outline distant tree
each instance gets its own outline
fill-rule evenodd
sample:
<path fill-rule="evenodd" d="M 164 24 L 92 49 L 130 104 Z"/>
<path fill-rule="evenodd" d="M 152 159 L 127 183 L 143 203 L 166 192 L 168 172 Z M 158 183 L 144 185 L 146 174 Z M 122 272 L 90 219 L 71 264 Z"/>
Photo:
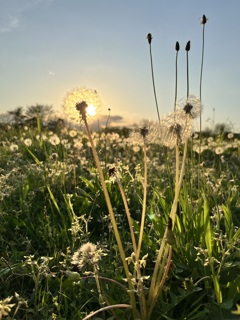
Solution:
<path fill-rule="evenodd" d="M 12 117 L 9 113 L 9 112 L 5 113 L 1 113 L 0 116 L 0 123 L 3 124 L 9 124 L 11 123 Z"/>
<path fill-rule="evenodd" d="M 46 120 L 47 120 L 48 117 L 53 113 L 52 106 L 47 105 L 35 104 L 37 105 L 27 107 L 27 109 L 25 113 L 28 119 L 34 119 L 40 118 L 40 119 L 42 122 Z"/>
<path fill-rule="evenodd" d="M 15 125 L 19 125 L 23 123 L 24 123 L 26 117 L 23 113 L 23 108 L 21 107 L 17 107 L 16 109 L 12 111 L 8 111 L 8 114 L 11 116 L 13 124 Z"/>
<path fill-rule="evenodd" d="M 229 124 L 223 123 L 219 123 L 215 125 L 214 129 L 214 133 L 220 135 L 224 135 L 224 133 L 231 131 L 231 128 Z"/>

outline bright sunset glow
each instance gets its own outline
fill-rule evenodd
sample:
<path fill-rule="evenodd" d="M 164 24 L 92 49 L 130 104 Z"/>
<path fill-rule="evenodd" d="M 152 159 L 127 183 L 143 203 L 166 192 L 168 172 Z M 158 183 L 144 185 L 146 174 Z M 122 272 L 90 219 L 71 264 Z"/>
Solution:
<path fill-rule="evenodd" d="M 88 105 L 87 110 L 86 108 L 87 114 L 87 115 L 91 116 L 95 116 L 96 114 L 96 107 L 93 105 Z"/>
<path fill-rule="evenodd" d="M 80 123 L 82 119 L 82 115 L 80 114 L 78 109 L 76 107 L 77 104 L 80 104 L 84 102 L 87 106 L 86 111 L 86 115 L 89 119 L 87 120 L 91 120 L 101 109 L 102 102 L 100 97 L 96 90 L 91 89 L 83 87 L 79 87 L 81 88 L 75 88 L 71 91 L 69 91 L 64 99 L 63 107 L 64 105 L 64 111 L 69 120 L 74 122 L 76 123 Z"/>

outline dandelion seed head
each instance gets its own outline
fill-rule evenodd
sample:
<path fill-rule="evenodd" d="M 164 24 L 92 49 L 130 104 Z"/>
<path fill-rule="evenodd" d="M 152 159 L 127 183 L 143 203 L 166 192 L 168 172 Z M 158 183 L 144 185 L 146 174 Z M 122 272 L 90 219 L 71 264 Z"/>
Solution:
<path fill-rule="evenodd" d="M 32 140 L 29 138 L 28 138 L 24 140 L 24 144 L 29 147 L 32 145 Z"/>
<path fill-rule="evenodd" d="M 14 152 L 18 150 L 19 149 L 18 145 L 14 144 L 11 144 L 9 148 L 12 152 Z"/>
<path fill-rule="evenodd" d="M 186 143 L 184 142 L 191 137 L 192 131 L 192 120 L 190 117 L 186 117 L 186 115 L 183 111 L 179 109 L 179 110 L 164 117 L 163 118 L 160 125 L 159 132 L 159 143 L 167 147 L 172 148 L 182 143 Z"/>
<path fill-rule="evenodd" d="M 70 138 L 71 137 L 75 137 L 77 135 L 77 131 L 75 130 L 70 130 L 69 133 Z"/>
<path fill-rule="evenodd" d="M 202 109 L 202 105 L 200 100 L 198 97 L 194 95 L 190 95 L 187 99 L 181 99 L 177 104 L 177 108 L 182 109 L 185 114 L 190 116 L 194 119 L 201 115 Z"/>
<path fill-rule="evenodd" d="M 150 122 L 147 126 L 144 126 L 135 130 L 132 131 L 129 136 L 127 140 L 128 143 L 134 145 L 142 146 L 146 144 L 154 143 L 157 140 L 158 136 L 158 124 Z"/>
<path fill-rule="evenodd" d="M 225 150 L 221 147 L 217 147 L 215 150 L 215 152 L 217 155 L 221 155 L 224 151 Z"/>
<path fill-rule="evenodd" d="M 85 88 L 76 88 L 67 94 L 64 100 L 64 111 L 68 118 L 75 123 L 79 123 L 87 117 L 89 119 L 93 117 L 99 110 L 100 109 L 102 104 L 101 99 L 99 95 L 96 90 L 89 89 Z"/>
<path fill-rule="evenodd" d="M 54 145 L 54 146 L 59 144 L 60 142 L 60 141 L 59 137 L 55 134 L 54 134 L 49 138 L 49 142 L 53 145 Z"/>
<path fill-rule="evenodd" d="M 102 249 L 98 249 L 96 245 L 90 242 L 88 242 L 84 244 L 73 254 L 71 262 L 72 264 L 77 266 L 79 269 L 80 270 L 89 266 L 94 265 L 96 266 L 98 262 L 104 254 Z"/>

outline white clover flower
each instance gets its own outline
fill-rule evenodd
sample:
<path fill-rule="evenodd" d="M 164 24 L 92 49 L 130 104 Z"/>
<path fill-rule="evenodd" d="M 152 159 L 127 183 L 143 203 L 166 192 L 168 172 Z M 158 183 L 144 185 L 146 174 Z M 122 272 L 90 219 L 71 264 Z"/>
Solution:
<path fill-rule="evenodd" d="M 101 107 L 102 103 L 100 97 L 97 92 L 98 91 L 90 89 L 84 88 L 76 88 L 67 94 L 64 100 L 64 111 L 70 120 L 76 123 L 79 123 L 87 117 L 88 119 L 96 115 L 96 113 Z"/>

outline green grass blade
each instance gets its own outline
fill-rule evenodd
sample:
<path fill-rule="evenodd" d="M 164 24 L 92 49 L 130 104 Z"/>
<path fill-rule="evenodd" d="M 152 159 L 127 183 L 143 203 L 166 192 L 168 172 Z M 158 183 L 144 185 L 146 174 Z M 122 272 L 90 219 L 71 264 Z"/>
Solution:
<path fill-rule="evenodd" d="M 206 246 L 208 251 L 209 257 L 212 257 L 212 235 L 210 221 L 209 208 L 207 200 L 204 194 L 204 234 Z"/>

